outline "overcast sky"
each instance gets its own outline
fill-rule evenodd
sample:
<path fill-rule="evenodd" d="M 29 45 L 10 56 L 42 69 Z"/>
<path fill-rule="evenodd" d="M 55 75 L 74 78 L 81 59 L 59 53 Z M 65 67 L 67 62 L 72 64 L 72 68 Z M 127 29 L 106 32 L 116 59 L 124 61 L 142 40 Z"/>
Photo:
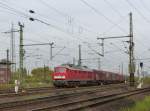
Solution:
<path fill-rule="evenodd" d="M 150 54 L 149 48 L 149 44 L 150 38 L 149 39 L 150 19 L 150 0 L 0 0 L 0 32 L 10 31 L 12 22 L 16 30 L 19 29 L 18 22 L 19 21 L 24 24 L 24 44 L 39 43 L 45 43 L 54 42 L 53 56 L 58 53 L 61 49 L 63 49 L 58 55 L 54 56 L 53 60 L 49 62 L 50 56 L 49 58 L 50 52 L 49 46 L 40 46 L 24 47 L 25 51 L 26 51 L 24 65 L 29 69 L 42 66 L 45 64 L 53 67 L 59 65 L 63 63 L 72 63 L 74 57 L 78 60 L 78 45 L 81 44 L 82 46 L 82 59 L 95 58 L 101 58 L 101 68 L 107 70 L 115 71 L 119 71 L 119 65 L 124 64 L 124 71 L 127 72 L 128 55 L 123 52 L 127 50 L 125 47 L 128 48 L 128 44 L 123 42 L 128 40 L 128 38 L 112 40 L 105 40 L 105 57 L 100 57 L 89 48 L 87 44 L 95 50 L 101 54 L 101 48 L 98 43 L 102 42 L 96 39 L 97 37 L 112 36 L 129 35 L 129 13 L 132 12 L 133 14 L 133 25 L 135 48 L 135 58 L 149 58 Z M 6 58 L 6 49 L 9 48 L 10 50 L 10 34 L 0 33 L 0 59 Z M 98 68 L 98 60 L 96 59 L 86 61 L 83 59 L 83 65 L 86 65 L 91 68 Z M 18 60 L 19 52 L 18 54 L 19 44 L 19 34 L 15 32 L 15 38 L 16 62 L 18 65 Z M 29 17 L 32 17 L 44 21 L 44 22 L 53 25 L 51 26 L 36 21 L 29 21 Z M 147 60 L 144 64 L 146 70 L 149 70 L 149 61 Z M 29 10 L 33 10 L 36 12 L 33 14 L 29 13 Z"/>

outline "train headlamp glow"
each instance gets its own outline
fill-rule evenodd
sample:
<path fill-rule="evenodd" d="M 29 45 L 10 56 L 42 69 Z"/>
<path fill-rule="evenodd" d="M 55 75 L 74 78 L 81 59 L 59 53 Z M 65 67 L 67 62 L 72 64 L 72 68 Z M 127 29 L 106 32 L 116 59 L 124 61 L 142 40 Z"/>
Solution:
<path fill-rule="evenodd" d="M 54 76 L 54 79 L 65 79 L 65 76 Z"/>

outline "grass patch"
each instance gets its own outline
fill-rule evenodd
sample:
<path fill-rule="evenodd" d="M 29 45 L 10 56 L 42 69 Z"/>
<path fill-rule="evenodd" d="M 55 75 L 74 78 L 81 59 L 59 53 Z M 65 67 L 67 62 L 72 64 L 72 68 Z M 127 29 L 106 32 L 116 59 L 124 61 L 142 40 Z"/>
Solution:
<path fill-rule="evenodd" d="M 0 90 L 4 90 L 14 88 L 15 85 L 13 84 L 0 84 Z"/>
<path fill-rule="evenodd" d="M 124 108 L 120 111 L 150 111 L 150 96 L 146 96 L 144 100 L 136 102 L 134 106 L 130 108 Z"/>
<path fill-rule="evenodd" d="M 150 77 L 145 77 L 143 80 L 144 84 L 150 84 Z"/>
<path fill-rule="evenodd" d="M 53 87 L 53 86 L 52 82 L 45 83 L 43 82 L 30 82 L 28 83 L 26 82 L 22 84 L 23 89 L 24 88 L 34 88 L 47 87 Z M 3 90 L 14 89 L 15 85 L 16 84 L 0 84 L 0 90 Z M 19 86 L 20 88 L 21 86 L 21 85 Z"/>
<path fill-rule="evenodd" d="M 53 85 L 51 82 L 47 83 L 39 82 L 35 82 L 33 83 L 24 83 L 23 86 L 25 88 L 34 88 L 47 87 L 52 87 Z"/>

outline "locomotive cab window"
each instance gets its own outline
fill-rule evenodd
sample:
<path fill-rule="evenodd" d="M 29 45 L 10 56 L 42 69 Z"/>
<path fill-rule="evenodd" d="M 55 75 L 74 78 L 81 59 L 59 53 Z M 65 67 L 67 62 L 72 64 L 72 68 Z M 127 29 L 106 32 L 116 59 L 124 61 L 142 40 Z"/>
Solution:
<path fill-rule="evenodd" d="M 66 68 L 60 67 L 58 68 L 57 69 L 56 67 L 55 72 L 66 72 Z"/>

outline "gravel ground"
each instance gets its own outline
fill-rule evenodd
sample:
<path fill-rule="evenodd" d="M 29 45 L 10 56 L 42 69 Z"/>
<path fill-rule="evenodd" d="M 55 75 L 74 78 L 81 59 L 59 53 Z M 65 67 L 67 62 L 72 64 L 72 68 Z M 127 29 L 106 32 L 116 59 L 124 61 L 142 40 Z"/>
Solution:
<path fill-rule="evenodd" d="M 92 107 L 88 109 L 85 110 L 87 111 L 121 111 L 122 108 L 128 107 L 132 107 L 135 103 L 136 101 L 140 101 L 140 100 L 144 99 L 145 96 L 150 96 L 150 92 L 147 92 L 149 93 L 135 95 L 124 99 L 122 99 L 118 101 L 116 101 L 109 103 L 99 106 L 92 108 Z"/>

